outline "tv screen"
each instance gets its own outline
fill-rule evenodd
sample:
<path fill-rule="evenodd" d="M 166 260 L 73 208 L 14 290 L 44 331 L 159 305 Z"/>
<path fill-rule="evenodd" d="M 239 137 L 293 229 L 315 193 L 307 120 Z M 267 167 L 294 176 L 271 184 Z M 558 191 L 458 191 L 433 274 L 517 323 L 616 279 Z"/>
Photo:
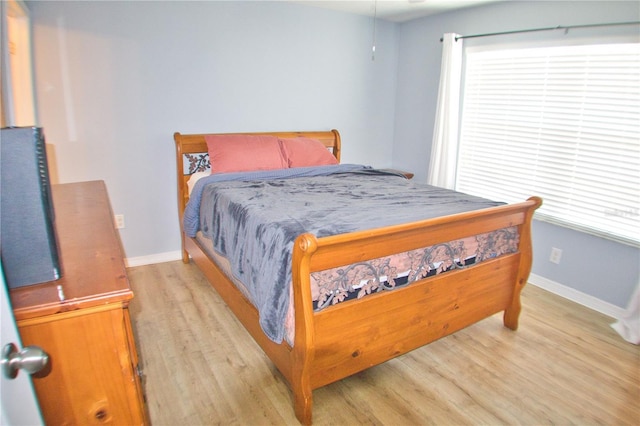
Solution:
<path fill-rule="evenodd" d="M 21 287 L 59 279 L 62 274 L 58 243 L 55 226 L 55 219 L 43 129 L 36 127 L 1 128 L 0 143 L 0 253 L 6 281 L 9 288 Z"/>

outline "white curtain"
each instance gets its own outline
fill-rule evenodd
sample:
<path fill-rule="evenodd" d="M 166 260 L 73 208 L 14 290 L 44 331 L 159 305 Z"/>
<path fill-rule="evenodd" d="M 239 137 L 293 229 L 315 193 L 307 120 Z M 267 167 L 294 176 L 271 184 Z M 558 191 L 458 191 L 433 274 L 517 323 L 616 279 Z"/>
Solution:
<path fill-rule="evenodd" d="M 462 40 L 455 40 L 460 35 L 453 33 L 446 33 L 443 37 L 443 50 L 440 81 L 437 107 L 428 177 L 428 184 L 453 189 L 455 185 L 455 181 L 458 145 L 459 110 L 462 61 Z"/>
<path fill-rule="evenodd" d="M 624 314 L 617 322 L 611 325 L 625 340 L 636 345 L 640 344 L 640 282 L 635 290 Z"/>

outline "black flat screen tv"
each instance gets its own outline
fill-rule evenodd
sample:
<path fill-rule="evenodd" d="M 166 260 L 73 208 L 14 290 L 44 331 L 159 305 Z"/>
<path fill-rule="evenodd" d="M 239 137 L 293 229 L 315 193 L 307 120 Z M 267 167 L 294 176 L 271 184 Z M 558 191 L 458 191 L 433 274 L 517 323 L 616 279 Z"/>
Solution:
<path fill-rule="evenodd" d="M 14 127 L 0 129 L 0 255 L 7 285 L 11 289 L 60 279 L 62 272 L 55 222 L 55 217 L 43 129 L 36 127 Z"/>

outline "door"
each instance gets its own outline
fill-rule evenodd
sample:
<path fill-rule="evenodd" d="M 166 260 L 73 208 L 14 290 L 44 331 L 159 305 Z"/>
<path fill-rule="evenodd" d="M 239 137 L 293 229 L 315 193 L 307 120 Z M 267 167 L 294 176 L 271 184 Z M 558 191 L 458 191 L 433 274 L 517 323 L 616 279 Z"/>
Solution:
<path fill-rule="evenodd" d="M 42 418 L 29 374 L 20 370 L 14 379 L 10 379 L 1 373 L 0 394 L 1 403 L 0 410 L 0 424 L 9 426 L 26 425 L 43 425 Z M 0 321 L 0 347 L 4 348 L 8 343 L 14 343 L 18 348 L 22 347 L 10 304 L 3 271 L 0 263 L 0 308 L 1 312 Z"/>
<path fill-rule="evenodd" d="M 29 11 L 25 3 L 20 0 L 0 1 L 1 17 L 0 29 L 2 33 L 1 57 L 0 62 L 2 67 L 1 72 L 2 90 L 0 94 L 2 101 L 1 105 L 2 127 L 11 126 L 32 126 L 37 124 L 36 114 L 31 51 L 31 25 Z"/>
<path fill-rule="evenodd" d="M 1 77 L 0 106 L 1 126 L 33 125 L 36 123 L 32 75 L 30 36 L 30 20 L 27 7 L 22 1 L 16 0 L 2 1 L 0 3 L 0 26 L 2 44 L 0 50 Z M 9 379 L 0 370 L 0 424 L 9 426 L 26 425 L 42 425 L 43 421 L 33 387 L 30 375 L 24 371 L 19 371 L 15 379 Z M 1 263 L 0 265 L 0 351 L 12 342 L 20 351 L 22 347 L 11 307 Z"/>

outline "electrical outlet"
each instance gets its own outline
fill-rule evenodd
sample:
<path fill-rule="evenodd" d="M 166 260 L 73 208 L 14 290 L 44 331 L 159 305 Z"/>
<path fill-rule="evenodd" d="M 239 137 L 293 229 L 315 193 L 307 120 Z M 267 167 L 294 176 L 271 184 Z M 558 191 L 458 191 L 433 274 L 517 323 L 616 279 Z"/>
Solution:
<path fill-rule="evenodd" d="M 124 215 L 120 214 L 119 215 L 115 215 L 115 225 L 116 229 L 121 229 L 125 228 L 125 224 Z"/>
<path fill-rule="evenodd" d="M 558 248 L 553 247 L 551 251 L 550 258 L 549 257 L 550 262 L 554 263 L 555 264 L 560 264 L 560 262 L 562 254 L 562 250 Z"/>

